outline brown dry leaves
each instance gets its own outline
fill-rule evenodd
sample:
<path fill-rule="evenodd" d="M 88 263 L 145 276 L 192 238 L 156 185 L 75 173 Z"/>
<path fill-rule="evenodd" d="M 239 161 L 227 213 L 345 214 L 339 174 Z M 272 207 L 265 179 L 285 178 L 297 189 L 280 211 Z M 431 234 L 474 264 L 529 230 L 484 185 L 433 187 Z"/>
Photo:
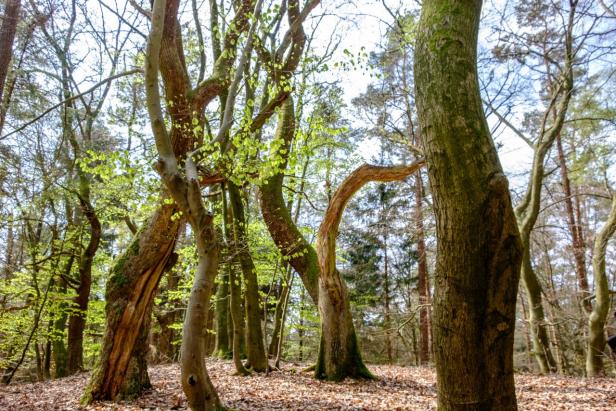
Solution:
<path fill-rule="evenodd" d="M 303 366 L 285 365 L 283 371 L 246 377 L 234 376 L 232 363 L 226 361 L 208 360 L 208 369 L 226 407 L 239 410 L 429 410 L 436 409 L 436 390 L 434 369 L 422 367 L 374 366 L 369 367 L 380 380 L 367 382 L 347 381 L 340 383 L 321 382 L 313 379 L 311 374 L 300 372 Z M 177 364 L 154 366 L 150 371 L 154 388 L 139 399 L 128 403 L 98 403 L 88 407 L 80 407 L 78 402 L 88 377 L 88 373 L 43 383 L 14 385 L 0 388 L 0 410 L 155 410 L 186 409 L 186 402 L 179 383 L 179 368 Z M 520 410 L 616 410 L 616 379 L 587 379 L 551 376 L 517 375 L 516 380 Z"/>

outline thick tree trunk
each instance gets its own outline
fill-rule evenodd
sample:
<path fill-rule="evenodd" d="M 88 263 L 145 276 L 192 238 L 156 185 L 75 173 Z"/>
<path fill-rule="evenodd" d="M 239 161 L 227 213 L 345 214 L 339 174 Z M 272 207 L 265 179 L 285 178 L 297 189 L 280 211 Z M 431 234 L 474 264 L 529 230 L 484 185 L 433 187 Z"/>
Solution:
<path fill-rule="evenodd" d="M 476 65 L 477 39 L 482 1 L 431 0 L 423 2 L 415 53 L 416 98 L 436 216 L 437 252 L 433 314 L 433 346 L 437 372 L 438 410 L 517 410 L 513 373 L 513 340 L 515 325 L 515 307 L 522 251 L 519 234 L 508 190 L 508 182 L 502 171 L 481 105 Z"/>
<path fill-rule="evenodd" d="M 606 250 L 609 239 L 613 236 L 616 231 L 616 194 L 613 194 L 611 209 L 607 220 L 595 239 L 593 257 L 593 271 L 595 287 L 596 299 L 592 312 L 589 318 L 589 330 L 588 345 L 586 361 L 586 372 L 589 377 L 599 376 L 604 374 L 604 368 L 603 359 L 606 342 L 605 333 L 605 327 L 610 305 L 610 295 L 607 275 L 606 272 Z"/>
<path fill-rule="evenodd" d="M 383 167 L 364 165 L 352 172 L 341 184 L 332 196 L 317 234 L 317 252 L 320 270 L 318 307 L 321 318 L 321 338 L 315 373 L 315 378 L 339 381 L 347 377 L 356 378 L 374 378 L 363 363 L 351 315 L 350 306 L 346 287 L 336 267 L 336 239 L 340 222 L 346 205 L 354 193 L 370 181 L 397 181 L 405 178 L 422 167 L 423 161 L 417 161 L 409 166 Z"/>
<path fill-rule="evenodd" d="M 261 313 L 259 292 L 257 280 L 256 269 L 248 245 L 245 223 L 244 208 L 239 188 L 230 182 L 228 186 L 229 194 L 229 199 L 233 217 L 234 245 L 244 278 L 245 292 L 246 334 L 246 350 L 249 364 L 251 369 L 257 372 L 265 372 L 268 368 L 267 356 L 265 351 L 263 333 L 261 325 Z"/>
<path fill-rule="evenodd" d="M 115 260 L 107 285 L 106 296 L 106 319 L 105 336 L 97 364 L 82 399 L 85 404 L 95 400 L 115 400 L 119 393 L 125 378 L 136 342 L 150 312 L 154 294 L 161 277 L 164 272 L 175 245 L 180 223 L 179 219 L 172 220 L 171 217 L 178 211 L 174 205 L 162 205 L 140 231 L 136 234 L 125 252 Z"/>
<path fill-rule="evenodd" d="M 132 354 L 129 360 L 125 378 L 120 389 L 118 397 L 126 400 L 130 400 L 138 397 L 146 390 L 152 387 L 149 378 L 147 366 L 147 361 L 149 353 L 149 338 L 151 319 L 151 312 L 152 306 L 150 305 L 144 316 L 144 323 L 139 330 L 139 334 L 135 342 Z"/>

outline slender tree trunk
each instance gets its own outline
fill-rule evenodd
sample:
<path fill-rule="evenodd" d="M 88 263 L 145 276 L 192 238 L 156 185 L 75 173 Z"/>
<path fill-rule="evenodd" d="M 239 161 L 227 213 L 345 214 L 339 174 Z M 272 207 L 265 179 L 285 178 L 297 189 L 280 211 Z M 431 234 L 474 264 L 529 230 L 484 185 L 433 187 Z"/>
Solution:
<path fill-rule="evenodd" d="M 586 266 L 585 243 L 581 225 L 581 221 L 577 220 L 574 213 L 573 200 L 570 180 L 568 174 L 568 168 L 563 148 L 561 135 L 559 134 L 556 139 L 558 154 L 558 159 L 561 171 L 561 176 L 564 194 L 565 205 L 567 217 L 567 225 L 571 238 L 575 264 L 576 275 L 580 292 L 580 303 L 585 311 L 589 314 L 592 310 L 592 305 L 589 298 L 590 294 Z"/>
<path fill-rule="evenodd" d="M 384 276 L 383 280 L 384 308 L 384 324 L 386 340 L 386 348 L 387 360 L 389 364 L 393 364 L 393 351 L 391 331 L 391 316 L 390 307 L 389 274 L 388 244 L 388 238 L 386 233 L 384 239 Z"/>
<path fill-rule="evenodd" d="M 279 341 L 281 337 L 281 330 L 283 326 L 283 319 L 285 308 L 285 302 L 290 292 L 290 282 L 292 273 L 291 266 L 287 267 L 285 276 L 281 280 L 281 290 L 276 305 L 274 316 L 274 325 L 271 339 L 268 351 L 268 356 L 271 358 L 275 358 L 278 351 Z"/>
<path fill-rule="evenodd" d="M 83 369 L 83 335 L 85 328 L 87 311 L 92 280 L 92 267 L 94 258 L 99 246 L 102 230 L 100 222 L 89 200 L 89 184 L 86 179 L 87 188 L 81 192 L 80 201 L 82 210 L 88 221 L 90 226 L 90 238 L 87 246 L 80 258 L 79 265 L 79 285 L 77 289 L 77 295 L 73 302 L 73 309 L 74 313 L 69 317 L 68 338 L 68 359 L 67 363 L 68 371 L 71 374 Z M 82 188 L 86 178 L 82 176 Z"/>
<path fill-rule="evenodd" d="M 53 323 L 52 344 L 53 359 L 55 367 L 54 378 L 61 378 L 68 375 L 68 366 L 67 368 L 68 354 L 67 349 L 65 344 L 66 326 L 68 316 L 66 310 L 66 302 L 61 302 L 57 308 L 56 316 Z M 55 287 L 56 292 L 63 296 L 67 295 L 67 282 L 60 275 L 60 279 L 56 282 Z M 75 259 L 72 253 L 69 257 L 63 270 L 64 277 L 68 277 L 72 269 Z"/>
<path fill-rule="evenodd" d="M 215 354 L 217 357 L 226 359 L 231 358 L 232 355 L 230 343 L 229 326 L 229 297 L 229 273 L 222 269 L 219 275 L 219 282 L 217 286 L 216 297 L 216 314 L 215 318 L 216 326 L 216 335 Z"/>
<path fill-rule="evenodd" d="M 419 363 L 423 365 L 430 361 L 430 322 L 429 318 L 430 310 L 430 293 L 425 238 L 425 231 L 423 221 L 423 181 L 420 169 L 415 176 L 415 220 L 417 244 L 418 266 L 418 285 L 420 309 L 419 314 Z"/>
<path fill-rule="evenodd" d="M 261 325 L 261 313 L 259 291 L 256 274 L 256 270 L 248 245 L 245 223 L 244 208 L 239 188 L 232 183 L 228 183 L 229 197 L 233 218 L 233 229 L 235 236 L 234 244 L 240 264 L 244 278 L 245 288 L 245 303 L 246 323 L 247 333 L 246 348 L 248 360 L 251 369 L 257 372 L 263 372 L 267 371 L 268 363 L 264 345 L 263 333 Z"/>
<path fill-rule="evenodd" d="M 11 60 L 13 53 L 13 44 L 16 32 L 17 25 L 19 21 L 21 5 L 21 0 L 6 0 L 5 4 L 4 13 L 2 17 L 2 23 L 0 27 L 0 103 L 2 100 L 5 83 Z"/>
<path fill-rule="evenodd" d="M 503 173 L 481 105 L 476 62 L 478 32 L 482 1 L 431 0 L 423 2 L 421 17 L 418 28 L 415 55 L 416 98 L 436 216 L 437 252 L 433 314 L 433 345 L 437 372 L 438 410 L 517 410 L 513 373 L 513 351 L 516 299 L 522 250 L 518 229 L 510 198 L 507 179 Z"/>
<path fill-rule="evenodd" d="M 589 328 L 588 345 L 586 361 L 586 372 L 589 377 L 599 376 L 604 374 L 604 368 L 603 359 L 606 342 L 605 333 L 605 327 L 610 305 L 610 295 L 606 270 L 606 250 L 609 239 L 613 236 L 616 231 L 616 194 L 612 194 L 612 200 L 611 209 L 607 220 L 595 239 L 593 257 L 593 270 L 596 298 L 595 304 L 589 318 Z"/>

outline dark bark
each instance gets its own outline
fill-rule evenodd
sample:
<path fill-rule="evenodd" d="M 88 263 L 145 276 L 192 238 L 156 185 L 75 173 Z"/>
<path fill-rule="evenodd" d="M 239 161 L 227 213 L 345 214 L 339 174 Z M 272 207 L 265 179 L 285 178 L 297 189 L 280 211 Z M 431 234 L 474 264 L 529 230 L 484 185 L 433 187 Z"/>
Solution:
<path fill-rule="evenodd" d="M 5 83 L 13 53 L 13 44 L 16 32 L 17 25 L 19 21 L 21 5 L 21 0 L 7 0 L 5 4 L 4 13 L 2 17 L 2 24 L 0 27 L 0 103 L 2 100 Z"/>
<path fill-rule="evenodd" d="M 67 363 L 68 371 L 71 374 L 83 369 L 83 335 L 86 323 L 86 318 L 92 280 L 92 267 L 94 258 L 99 246 L 102 230 L 101 224 L 89 200 L 89 183 L 82 182 L 82 188 L 85 183 L 88 188 L 84 189 L 80 195 L 80 201 L 82 212 L 85 215 L 90 227 L 90 238 L 88 244 L 81 256 L 79 262 L 79 285 L 77 288 L 77 296 L 73 299 L 72 313 L 69 318 L 68 337 L 68 359 Z M 82 180 L 88 177 L 82 176 Z"/>
<path fill-rule="evenodd" d="M 576 275 L 580 292 L 579 300 L 584 310 L 589 314 L 592 310 L 592 305 L 589 298 L 590 293 L 587 275 L 586 262 L 585 243 L 581 223 L 574 213 L 573 198 L 567 163 L 562 143 L 562 136 L 559 134 L 556 139 L 558 154 L 558 159 L 561 172 L 561 176 L 567 219 L 567 226 L 570 233 L 575 265 Z"/>
<path fill-rule="evenodd" d="M 517 410 L 513 373 L 513 343 L 516 299 L 522 250 L 518 229 L 508 189 L 508 182 L 502 171 L 481 105 L 476 62 L 478 30 L 482 4 L 480 0 L 459 1 L 447 0 L 424 1 L 418 29 L 415 58 L 416 97 L 423 144 L 427 162 L 436 218 L 437 252 L 433 314 L 433 346 L 437 372 L 438 410 Z"/>

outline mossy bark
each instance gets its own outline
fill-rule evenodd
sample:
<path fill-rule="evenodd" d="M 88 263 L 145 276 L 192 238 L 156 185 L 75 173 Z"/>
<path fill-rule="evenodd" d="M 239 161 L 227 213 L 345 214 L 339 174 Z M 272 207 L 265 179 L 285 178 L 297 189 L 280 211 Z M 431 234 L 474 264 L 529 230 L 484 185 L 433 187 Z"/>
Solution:
<path fill-rule="evenodd" d="M 295 131 L 295 117 L 293 101 L 290 95 L 283 104 L 279 114 L 276 138 L 282 141 L 278 154 L 281 158 L 280 171 L 269 178 L 265 182 L 260 188 L 260 206 L 263 218 L 272 238 L 282 254 L 299 275 L 307 291 L 315 304 L 318 302 L 318 281 L 319 275 L 318 258 L 315 250 L 302 235 L 294 222 L 283 196 L 282 188 L 284 177 L 284 172 L 287 166 L 288 156 Z"/>
<path fill-rule="evenodd" d="M 172 205 L 162 205 L 145 225 L 143 229 L 136 234 L 125 252 L 116 259 L 107 285 L 106 296 L 106 323 L 104 340 L 96 366 L 82 399 L 83 404 L 96 400 L 115 400 L 123 385 L 134 349 L 141 331 L 148 319 L 155 291 L 174 248 L 180 223 L 179 219 L 170 219 L 178 210 Z"/>
<path fill-rule="evenodd" d="M 482 4 L 481 0 L 432 0 L 423 3 L 418 29 L 414 63 L 417 105 L 436 218 L 437 252 L 433 306 L 433 345 L 437 376 L 438 410 L 517 410 L 513 373 L 513 351 L 516 299 L 522 254 L 522 247 L 508 189 L 508 182 L 502 171 L 483 111 L 480 97 L 476 62 L 478 30 Z"/>
<path fill-rule="evenodd" d="M 233 218 L 234 241 L 235 251 L 241 267 L 244 278 L 245 290 L 246 338 L 246 351 L 250 368 L 257 372 L 265 372 L 268 368 L 268 363 L 264 345 L 263 333 L 261 323 L 261 313 L 259 292 L 256 272 L 256 268 L 249 250 L 245 225 L 244 207 L 239 188 L 230 182 L 228 186 L 229 194 L 229 200 L 231 207 Z"/>

